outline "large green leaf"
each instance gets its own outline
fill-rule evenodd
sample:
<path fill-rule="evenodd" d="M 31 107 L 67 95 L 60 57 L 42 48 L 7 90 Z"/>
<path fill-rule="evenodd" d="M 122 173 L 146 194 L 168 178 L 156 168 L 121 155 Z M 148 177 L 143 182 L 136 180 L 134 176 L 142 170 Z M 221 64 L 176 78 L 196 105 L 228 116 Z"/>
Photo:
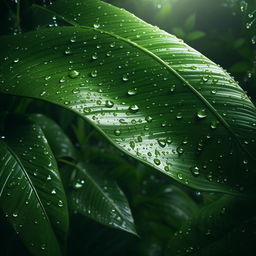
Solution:
<path fill-rule="evenodd" d="M 73 190 L 69 193 L 70 201 L 70 205 L 71 209 L 81 214 L 93 219 L 98 222 L 105 225 L 123 230 L 135 234 L 136 232 L 133 219 L 128 202 L 124 194 L 117 184 L 103 172 L 101 172 L 95 168 L 80 163 L 76 168 L 76 172 L 72 175 L 72 184 Z"/>
<path fill-rule="evenodd" d="M 15 118 L 15 127 L 7 127 L 8 131 L 2 137 L 0 141 L 0 156 L 1 160 L 0 183 L 0 206 L 8 220 L 24 242 L 28 249 L 35 255 L 60 255 L 65 246 L 68 224 L 68 216 L 66 199 L 55 160 L 44 136 L 39 126 L 29 123 L 20 124 Z"/>
<path fill-rule="evenodd" d="M 3 37 L 0 42 L 2 46 L 0 76 L 1 87 L 0 92 L 10 94 L 36 98 L 54 103 L 77 112 L 98 129 L 113 143 L 120 149 L 137 159 L 150 165 L 179 181 L 197 189 L 228 192 L 248 190 L 253 187 L 255 158 L 256 116 L 256 109 L 244 92 L 226 72 L 201 54 L 189 47 L 182 41 L 153 26 L 149 25 L 125 11 L 95 0 L 66 1 L 62 0 L 51 6 L 45 13 L 56 18 L 61 17 L 74 27 L 50 28 L 16 36 Z"/>

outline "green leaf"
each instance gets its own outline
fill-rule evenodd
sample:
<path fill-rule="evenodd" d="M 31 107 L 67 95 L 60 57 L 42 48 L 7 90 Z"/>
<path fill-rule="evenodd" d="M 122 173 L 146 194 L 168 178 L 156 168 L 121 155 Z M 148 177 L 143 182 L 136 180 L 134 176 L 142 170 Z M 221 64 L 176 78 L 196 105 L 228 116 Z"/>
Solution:
<path fill-rule="evenodd" d="M 196 16 L 197 15 L 193 14 L 191 15 L 185 20 L 184 27 L 186 31 L 190 31 L 194 28 L 196 20 Z"/>
<path fill-rule="evenodd" d="M 102 2 L 89 0 L 90 1 L 59 1 L 45 11 L 46 15 L 60 17 L 73 26 L 46 29 L 20 35 L 0 38 L 5 50 L 1 52 L 0 81 L 1 85 L 0 92 L 10 94 L 35 98 L 53 103 L 74 111 L 84 118 L 96 128 L 116 146 L 127 154 L 149 165 L 189 186 L 200 190 L 219 191 L 231 193 L 238 191 L 248 192 L 254 188 L 255 173 L 253 169 L 255 165 L 256 109 L 245 93 L 231 77 L 224 70 L 177 38 L 144 22 L 127 12 Z"/>
<path fill-rule="evenodd" d="M 189 218 L 197 211 L 197 206 L 195 202 L 183 191 L 177 187 L 172 185 L 165 185 L 167 186 L 162 186 L 158 189 L 146 195 L 141 197 L 140 200 L 142 205 L 145 209 L 145 213 L 149 216 L 154 216 L 157 220 L 165 223 L 169 226 L 174 228 L 178 228 Z"/>
<path fill-rule="evenodd" d="M 240 198 L 234 198 L 227 196 L 223 196 L 222 198 L 204 207 L 192 218 L 186 222 L 183 226 L 173 237 L 169 242 L 169 248 L 166 255 L 189 256 L 209 256 L 220 255 L 231 256 L 249 255 L 256 249 L 255 244 L 255 229 L 256 225 L 255 216 L 255 210 L 252 210 L 251 205 L 251 201 L 246 201 Z"/>
<path fill-rule="evenodd" d="M 169 240 L 171 236 L 177 230 L 197 211 L 197 206 L 193 200 L 183 191 L 179 188 L 173 185 L 160 186 L 155 184 L 155 187 L 150 185 L 147 189 L 143 188 L 143 195 L 137 199 L 137 206 L 135 209 L 135 218 L 138 225 L 138 231 L 141 237 L 140 246 L 143 253 L 142 255 L 163 255 L 164 248 L 169 244 Z M 145 178 L 144 183 L 148 182 Z M 158 252 L 153 253 L 156 249 Z"/>
<path fill-rule="evenodd" d="M 39 125 L 43 132 L 56 158 L 70 158 L 76 160 L 77 158 L 75 149 L 71 141 L 70 140 L 59 125 L 55 122 L 49 118 L 41 114 L 32 114 L 29 118 Z"/>
<path fill-rule="evenodd" d="M 239 73 L 246 72 L 248 69 L 249 71 L 249 69 L 251 65 L 249 62 L 243 61 L 239 61 L 241 62 L 238 62 L 232 65 L 229 69 L 230 71 Z"/>
<path fill-rule="evenodd" d="M 8 220 L 24 242 L 30 252 L 36 255 L 62 255 L 61 251 L 65 245 L 68 226 L 68 215 L 66 199 L 55 160 L 44 136 L 40 128 L 36 125 L 28 123 L 19 124 L 16 119 L 15 126 L 8 127 L 8 132 L 4 135 L 0 141 L 0 156 L 1 160 L 0 183 L 0 206 Z"/>
<path fill-rule="evenodd" d="M 72 177 L 72 184 L 73 190 L 69 193 L 70 201 L 70 206 L 73 210 L 98 222 L 107 226 L 123 230 L 136 235 L 136 232 L 133 219 L 128 202 L 124 194 L 117 184 L 109 177 L 96 169 L 82 163 L 76 166 L 75 172 Z M 67 161 L 63 160 L 63 163 L 68 163 Z"/>
<path fill-rule="evenodd" d="M 172 29 L 172 33 L 176 36 L 182 38 L 186 37 L 185 36 L 185 33 L 183 29 L 180 27 L 175 27 Z"/>
<path fill-rule="evenodd" d="M 195 31 L 194 31 L 188 34 L 187 36 L 187 40 L 192 41 L 199 39 L 205 36 L 206 35 L 203 31 L 197 30 Z"/>

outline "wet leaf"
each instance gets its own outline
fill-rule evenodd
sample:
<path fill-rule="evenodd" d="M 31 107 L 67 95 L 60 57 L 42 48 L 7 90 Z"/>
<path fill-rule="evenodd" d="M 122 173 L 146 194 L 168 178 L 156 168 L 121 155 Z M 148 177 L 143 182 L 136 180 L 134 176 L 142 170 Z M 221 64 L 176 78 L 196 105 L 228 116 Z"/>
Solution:
<path fill-rule="evenodd" d="M 41 8 L 41 15 L 58 17 L 73 26 L 45 29 L 12 37 L 1 37 L 1 43 L 6 49 L 1 55 L 0 91 L 4 93 L 41 99 L 64 107 L 77 113 L 94 126 L 118 148 L 127 154 L 155 168 L 182 183 L 197 189 L 233 193 L 250 191 L 255 187 L 253 183 L 255 176 L 253 169 L 255 165 L 256 109 L 245 93 L 227 72 L 177 38 L 144 22 L 127 12 L 102 2 L 101 1 L 58 1 L 47 10 Z M 196 167 L 197 171 L 195 176 L 190 170 Z M 136 94 L 130 95 L 133 89 L 136 88 Z"/>
<path fill-rule="evenodd" d="M 9 127 L 7 131 L 0 141 L 0 156 L 1 160 L 0 183 L 0 206 L 6 217 L 31 253 L 38 255 L 62 255 L 61 251 L 65 248 L 68 225 L 68 215 L 66 199 L 54 157 L 42 131 L 39 126 L 29 123 L 17 124 L 17 118 L 15 125 L 19 125 L 19 129 Z"/>

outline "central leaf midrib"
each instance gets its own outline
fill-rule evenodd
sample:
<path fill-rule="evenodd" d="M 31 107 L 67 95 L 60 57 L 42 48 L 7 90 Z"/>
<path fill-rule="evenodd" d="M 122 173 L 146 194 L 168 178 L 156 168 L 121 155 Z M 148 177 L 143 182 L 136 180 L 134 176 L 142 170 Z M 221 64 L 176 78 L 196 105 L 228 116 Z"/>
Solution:
<path fill-rule="evenodd" d="M 115 38 L 116 39 L 124 42 L 132 46 L 150 56 L 163 66 L 166 67 L 169 72 L 173 74 L 187 86 L 204 104 L 216 117 L 222 124 L 231 134 L 235 139 L 243 150 L 245 150 L 246 153 L 253 158 L 250 153 L 243 145 L 232 128 L 229 124 L 207 99 L 197 90 L 192 86 L 188 80 L 187 80 L 168 64 L 154 53 L 142 46 L 130 40 L 111 32 L 96 28 L 88 26 L 81 25 L 77 23 L 66 18 L 60 14 L 54 11 L 48 9 L 44 7 L 37 5 L 32 5 L 34 6 L 45 11 L 55 15 L 56 16 L 57 16 L 69 24 L 73 26 L 90 30 L 92 30 L 98 33 L 103 33 Z"/>

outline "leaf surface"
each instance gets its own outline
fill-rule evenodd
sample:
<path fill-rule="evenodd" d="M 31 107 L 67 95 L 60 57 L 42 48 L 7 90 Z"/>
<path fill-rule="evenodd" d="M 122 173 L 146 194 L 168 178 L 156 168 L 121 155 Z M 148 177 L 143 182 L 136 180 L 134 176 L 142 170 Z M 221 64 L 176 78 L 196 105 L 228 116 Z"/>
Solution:
<path fill-rule="evenodd" d="M 70 202 L 71 208 L 81 214 L 93 219 L 98 222 L 108 226 L 124 230 L 131 233 L 136 234 L 134 222 L 128 202 L 124 194 L 115 181 L 103 174 L 95 168 L 80 163 L 78 167 L 75 175 L 72 179 L 73 190 L 70 194 Z"/>
<path fill-rule="evenodd" d="M 61 251 L 65 246 L 68 224 L 68 214 L 66 200 L 56 163 L 51 150 L 40 128 L 36 125 L 29 123 L 24 124 L 20 124 L 18 130 L 9 128 L 0 141 L 0 154 L 1 160 L 0 183 L 0 206 L 8 220 L 24 242 L 28 249 L 35 255 L 62 255 Z"/>
<path fill-rule="evenodd" d="M 59 125 L 55 122 L 49 118 L 41 114 L 34 114 L 30 115 L 31 120 L 32 120 L 39 125 L 45 135 L 46 138 L 56 158 L 70 158 L 75 160 L 77 159 L 75 149 L 71 141 L 70 140 Z"/>
<path fill-rule="evenodd" d="M 1 92 L 45 100 L 72 110 L 78 113 L 94 126 L 122 151 L 183 183 L 196 189 L 234 193 L 238 191 L 248 191 L 252 189 L 255 176 L 253 169 L 255 163 L 256 111 L 255 107 L 235 81 L 220 67 L 175 37 L 142 21 L 126 11 L 98 1 L 59 1 L 46 11 L 46 16 L 60 17 L 74 27 L 50 28 L 16 36 L 2 38 L 1 43 L 6 50 L 1 53 L 1 67 L 0 72 Z"/>

